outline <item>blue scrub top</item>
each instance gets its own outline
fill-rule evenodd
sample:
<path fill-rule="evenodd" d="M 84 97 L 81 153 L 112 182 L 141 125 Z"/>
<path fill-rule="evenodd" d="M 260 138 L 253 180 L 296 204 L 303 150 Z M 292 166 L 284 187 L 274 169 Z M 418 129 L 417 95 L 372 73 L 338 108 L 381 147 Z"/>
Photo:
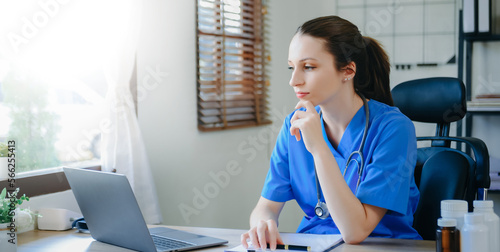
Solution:
<path fill-rule="evenodd" d="M 370 235 L 372 237 L 384 237 L 410 239 L 421 239 L 420 235 L 412 227 L 414 213 L 420 196 L 414 180 L 414 169 L 416 162 L 416 137 L 413 123 L 396 108 L 371 99 L 368 103 L 370 113 L 368 133 L 363 152 L 365 160 L 365 166 L 359 186 L 356 192 L 356 197 L 363 203 L 372 205 L 387 209 L 388 211 Z M 299 226 L 297 232 L 302 233 L 329 234 L 339 234 L 340 232 L 330 216 L 324 220 L 317 217 L 314 210 L 317 203 L 317 195 L 315 182 L 314 161 L 312 156 L 305 147 L 303 140 L 297 141 L 294 136 L 290 135 L 290 121 L 293 113 L 286 118 L 278 137 L 270 162 L 270 167 L 262 193 L 263 198 L 278 202 L 284 202 L 295 199 L 306 215 Z M 365 111 L 363 106 L 353 117 L 340 141 L 339 145 L 336 150 L 328 140 L 323 123 L 323 136 L 336 160 L 342 173 L 344 173 L 345 164 L 350 154 L 359 148 L 365 126 Z M 356 188 L 358 175 L 356 162 L 351 161 L 344 178 L 354 194 Z M 360 161 L 359 155 L 355 155 L 354 159 Z M 318 112 L 320 107 L 315 107 Z"/>

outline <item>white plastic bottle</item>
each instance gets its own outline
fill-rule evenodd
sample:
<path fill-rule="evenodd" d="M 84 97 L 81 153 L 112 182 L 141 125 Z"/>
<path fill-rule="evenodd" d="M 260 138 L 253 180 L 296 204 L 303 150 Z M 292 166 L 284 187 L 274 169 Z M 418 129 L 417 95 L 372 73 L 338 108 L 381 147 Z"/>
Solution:
<path fill-rule="evenodd" d="M 457 223 L 457 229 L 461 230 L 464 224 L 464 215 L 469 212 L 468 211 L 468 205 L 467 201 L 461 200 L 443 200 L 442 199 L 440 208 L 441 212 L 441 217 L 445 218 L 449 218 L 456 219 Z"/>
<path fill-rule="evenodd" d="M 475 213 L 467 213 L 464 217 L 464 225 L 460 233 L 461 235 L 461 252 L 470 252 L 489 251 L 489 244 L 488 227 L 484 223 L 484 218 L 483 214 Z"/>
<path fill-rule="evenodd" d="M 489 251 L 494 252 L 500 252 L 500 220 L 499 216 L 494 213 L 493 208 L 494 204 L 492 200 L 488 200 L 482 201 L 476 200 L 473 202 L 474 208 L 474 213 L 480 213 L 484 215 L 484 224 L 488 227 L 489 239 L 489 244 L 490 248 Z"/>

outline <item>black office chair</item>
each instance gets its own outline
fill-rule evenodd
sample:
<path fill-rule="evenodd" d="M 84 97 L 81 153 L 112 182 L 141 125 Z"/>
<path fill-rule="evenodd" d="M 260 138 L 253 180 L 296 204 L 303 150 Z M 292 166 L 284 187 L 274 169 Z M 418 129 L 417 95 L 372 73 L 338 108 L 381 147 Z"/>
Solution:
<path fill-rule="evenodd" d="M 435 136 L 417 137 L 417 141 L 430 141 L 430 147 L 419 147 L 417 151 L 417 162 L 415 170 L 415 180 L 420 192 L 420 198 L 414 218 L 414 227 L 425 240 L 434 240 L 437 220 L 440 216 L 440 201 L 446 199 L 458 199 L 467 200 L 471 212 L 473 208 L 472 202 L 476 199 L 485 199 L 487 191 L 490 185 L 489 168 L 489 156 L 487 147 L 482 140 L 471 137 L 449 137 L 450 123 L 461 120 L 466 114 L 466 96 L 464 84 L 458 78 L 437 77 L 433 78 L 420 79 L 404 82 L 394 87 L 392 93 L 395 106 L 399 108 L 401 112 L 414 121 L 437 124 Z M 460 150 L 463 144 L 465 147 L 465 151 Z M 455 142 L 455 146 L 451 147 L 451 142 Z M 472 154 L 468 154 L 472 150 Z"/>

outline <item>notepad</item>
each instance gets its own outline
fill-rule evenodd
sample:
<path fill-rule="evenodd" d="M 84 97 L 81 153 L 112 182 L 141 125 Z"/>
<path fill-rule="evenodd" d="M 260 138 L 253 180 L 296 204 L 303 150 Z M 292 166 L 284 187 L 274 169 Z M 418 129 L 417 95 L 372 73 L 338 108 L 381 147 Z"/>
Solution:
<path fill-rule="evenodd" d="M 333 249 L 343 243 L 341 235 L 326 235 L 314 234 L 284 233 L 280 233 L 282 239 L 285 244 L 290 244 L 306 246 L 310 246 L 312 252 L 322 252 L 329 251 Z M 241 245 L 224 251 L 228 252 L 247 252 L 247 250 Z M 270 251 L 269 249 L 267 250 L 254 250 L 257 251 Z M 290 252 L 290 250 L 280 250 L 276 250 L 277 251 L 286 251 Z M 249 249 L 253 249 L 251 246 Z"/>

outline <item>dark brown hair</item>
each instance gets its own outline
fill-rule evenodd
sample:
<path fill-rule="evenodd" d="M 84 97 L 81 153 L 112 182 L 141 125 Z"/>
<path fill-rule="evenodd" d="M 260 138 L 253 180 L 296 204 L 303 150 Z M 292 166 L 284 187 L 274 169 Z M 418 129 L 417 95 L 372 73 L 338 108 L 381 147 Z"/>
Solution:
<path fill-rule="evenodd" d="M 324 16 L 308 21 L 298 28 L 297 33 L 310 36 L 324 40 L 326 48 L 335 58 L 335 65 L 339 71 L 345 68 L 350 62 L 354 62 L 356 66 L 356 73 L 353 80 L 355 90 L 369 99 L 373 99 L 384 103 L 393 106 L 393 102 L 390 90 L 390 82 L 389 78 L 390 70 L 390 65 L 388 57 L 378 41 L 372 38 L 362 36 L 358 30 L 357 26 L 348 21 L 337 16 Z"/>

